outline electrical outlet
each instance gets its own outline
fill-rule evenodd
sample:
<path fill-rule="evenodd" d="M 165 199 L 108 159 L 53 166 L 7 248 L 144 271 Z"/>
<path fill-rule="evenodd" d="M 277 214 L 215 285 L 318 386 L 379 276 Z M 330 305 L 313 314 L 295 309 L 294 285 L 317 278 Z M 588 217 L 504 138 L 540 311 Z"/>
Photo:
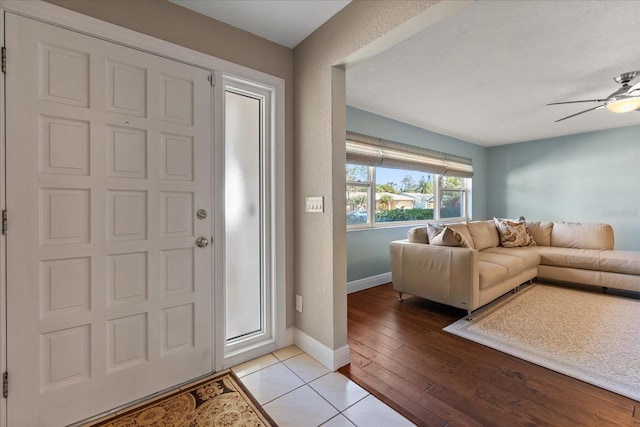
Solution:
<path fill-rule="evenodd" d="M 296 295 L 296 311 L 301 312 L 303 311 L 302 304 L 302 296 L 300 295 Z"/>

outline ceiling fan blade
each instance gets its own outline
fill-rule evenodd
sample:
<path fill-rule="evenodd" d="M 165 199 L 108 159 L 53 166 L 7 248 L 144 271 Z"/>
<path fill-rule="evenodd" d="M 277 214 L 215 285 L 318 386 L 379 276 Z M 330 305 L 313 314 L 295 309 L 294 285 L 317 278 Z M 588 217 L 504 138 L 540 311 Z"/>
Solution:
<path fill-rule="evenodd" d="M 571 115 L 565 117 L 555 121 L 556 123 L 573 117 L 580 115 L 587 112 L 603 108 L 606 106 L 604 104 L 591 108 L 587 109 Z"/>
<path fill-rule="evenodd" d="M 637 90 L 640 90 L 640 82 L 637 83 L 629 88 L 626 92 L 627 95 L 631 94 Z"/>
<path fill-rule="evenodd" d="M 547 105 L 552 105 L 571 104 L 575 103 L 592 102 L 604 102 L 607 100 L 605 99 L 591 99 L 589 100 L 580 100 L 572 101 L 558 102 L 546 104 Z"/>

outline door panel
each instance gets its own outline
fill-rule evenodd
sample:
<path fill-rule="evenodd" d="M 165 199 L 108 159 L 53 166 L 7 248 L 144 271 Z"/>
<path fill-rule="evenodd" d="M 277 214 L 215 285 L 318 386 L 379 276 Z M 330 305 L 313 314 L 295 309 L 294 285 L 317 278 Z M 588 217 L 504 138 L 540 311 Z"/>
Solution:
<path fill-rule="evenodd" d="M 196 209 L 211 209 L 212 90 L 207 78 L 211 72 L 11 14 L 6 14 L 7 50 L 12 53 L 7 72 L 7 206 L 11 230 L 7 236 L 7 362 L 12 382 L 7 403 L 9 425 L 62 425 L 75 422 L 207 373 L 213 371 L 211 247 L 194 247 L 197 236 L 211 236 L 211 216 L 197 220 Z"/>

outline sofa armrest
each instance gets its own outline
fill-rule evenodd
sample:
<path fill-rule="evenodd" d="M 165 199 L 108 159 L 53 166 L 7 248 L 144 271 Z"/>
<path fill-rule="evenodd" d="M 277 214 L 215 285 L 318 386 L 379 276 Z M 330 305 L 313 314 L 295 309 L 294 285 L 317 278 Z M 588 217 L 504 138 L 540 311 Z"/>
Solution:
<path fill-rule="evenodd" d="M 395 241 L 390 243 L 390 256 L 393 285 L 394 289 L 437 302 L 468 310 L 473 310 L 479 306 L 479 270 L 478 251 L 469 248 L 436 246 L 427 244 L 412 243 L 406 241 Z"/>

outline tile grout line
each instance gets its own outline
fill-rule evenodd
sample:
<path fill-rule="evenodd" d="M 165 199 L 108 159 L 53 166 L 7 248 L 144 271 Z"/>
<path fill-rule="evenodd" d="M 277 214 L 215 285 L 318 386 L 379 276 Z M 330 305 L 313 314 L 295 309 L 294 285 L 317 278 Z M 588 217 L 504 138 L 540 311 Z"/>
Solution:
<path fill-rule="evenodd" d="M 338 413 L 323 422 L 320 426 L 326 423 L 332 419 L 341 415 L 351 423 L 355 426 L 355 423 L 345 415 L 342 413 L 352 407 L 363 400 L 372 394 L 365 390 L 366 394 L 364 397 L 351 404 L 343 410 L 341 410 L 334 405 L 324 396 L 317 390 L 311 385 L 311 383 L 334 372 L 335 374 L 344 376 L 343 374 L 329 370 L 328 372 L 310 380 L 308 382 L 297 374 L 294 370 L 283 362 L 285 361 L 280 361 L 286 367 L 295 375 L 303 381 L 305 385 L 315 392 L 318 396 L 326 402 L 338 412 Z M 291 392 L 285 393 L 285 395 L 294 391 L 294 390 L 289 391 Z M 286 359 L 287 360 L 291 359 L 296 356 Z M 298 355 L 307 353 L 302 352 Z M 297 389 L 301 387 L 295 388 Z"/>
<path fill-rule="evenodd" d="M 302 381 L 301 385 L 297 386 L 283 394 L 272 399 L 267 402 L 261 403 L 263 407 L 268 404 L 306 386 L 307 386 L 317 395 L 334 409 L 338 412 L 338 413 L 323 421 L 318 427 L 322 426 L 340 415 L 352 425 L 356 427 L 358 426 L 348 417 L 343 413 L 353 407 L 367 398 L 373 395 L 365 389 L 366 395 L 351 404 L 343 410 L 339 409 L 317 390 L 311 385 L 311 383 L 332 373 L 343 376 L 348 380 L 352 381 L 339 372 L 330 370 L 327 372 L 319 376 L 308 381 L 303 378 L 284 362 L 304 354 L 308 354 L 301 350 L 300 352 L 283 359 L 281 359 L 272 352 L 268 353 L 275 358 L 276 362 L 245 374 L 241 378 L 238 374 L 240 381 L 244 383 L 242 379 L 247 376 L 275 366 L 280 364 L 287 368 L 289 371 Z M 310 358 L 318 363 L 315 359 Z"/>
<path fill-rule="evenodd" d="M 304 383 L 299 386 L 294 388 L 281 395 L 276 397 L 261 405 L 263 406 L 272 402 L 305 386 L 307 386 L 317 395 L 338 412 L 338 413 L 324 421 L 318 426 L 321 426 L 333 419 L 341 415 L 352 424 L 357 427 L 343 412 L 347 411 L 347 410 L 371 395 L 367 390 L 365 396 L 352 403 L 343 410 L 339 409 L 317 390 L 311 385 L 311 383 L 332 373 L 344 376 L 344 375 L 338 372 L 329 371 L 308 381 L 303 378 L 284 362 L 305 353 L 302 352 L 285 359 L 280 359 L 274 355 L 274 356 L 278 361 L 268 366 L 267 366 L 250 373 L 252 374 L 276 365 L 281 364 L 289 370 L 293 374 Z M 242 376 L 238 378 L 242 380 Z"/>
<path fill-rule="evenodd" d="M 366 396 L 362 398 L 345 408 L 344 411 L 339 409 L 334 405 L 324 396 L 310 384 L 315 381 L 334 372 L 330 371 L 308 381 L 307 381 L 301 377 L 290 367 L 284 363 L 284 361 L 278 362 L 281 363 L 302 381 L 303 381 L 303 384 L 278 397 L 279 398 L 284 396 L 288 394 L 305 386 L 307 386 L 317 395 L 334 409 L 338 412 L 338 413 L 323 421 L 318 427 L 322 426 L 331 420 L 341 415 L 346 419 L 352 424 L 357 427 L 354 422 L 342 413 L 364 399 L 370 395 L 368 391 Z M 277 399 L 278 398 L 271 400 L 271 402 Z M 343 374 L 337 373 L 339 375 Z"/>

